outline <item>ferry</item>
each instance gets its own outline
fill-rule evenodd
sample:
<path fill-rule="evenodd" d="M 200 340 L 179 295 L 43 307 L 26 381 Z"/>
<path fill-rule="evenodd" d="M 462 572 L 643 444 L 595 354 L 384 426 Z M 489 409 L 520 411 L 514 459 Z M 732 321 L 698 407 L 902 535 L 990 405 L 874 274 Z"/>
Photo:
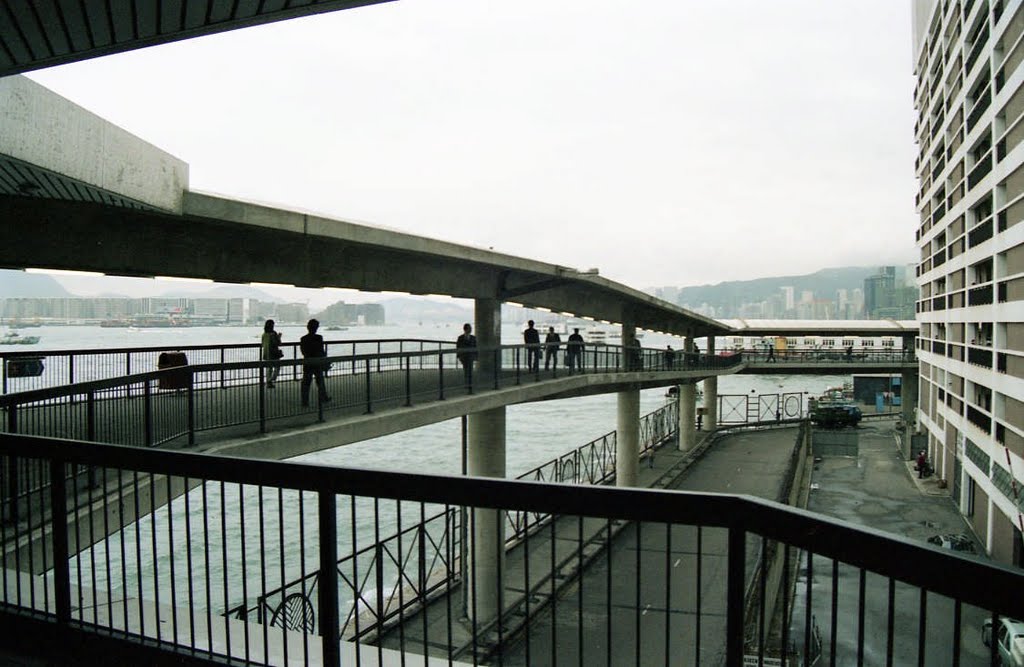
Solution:
<path fill-rule="evenodd" d="M 847 426 L 856 426 L 862 418 L 862 411 L 856 406 L 852 383 L 847 382 L 839 387 L 830 387 L 818 397 L 809 400 L 809 409 L 812 421 L 819 426 L 825 428 L 839 428 Z"/>
<path fill-rule="evenodd" d="M 23 336 L 13 330 L 1 336 L 0 339 L 0 345 L 29 345 L 36 344 L 40 341 L 40 336 Z"/>

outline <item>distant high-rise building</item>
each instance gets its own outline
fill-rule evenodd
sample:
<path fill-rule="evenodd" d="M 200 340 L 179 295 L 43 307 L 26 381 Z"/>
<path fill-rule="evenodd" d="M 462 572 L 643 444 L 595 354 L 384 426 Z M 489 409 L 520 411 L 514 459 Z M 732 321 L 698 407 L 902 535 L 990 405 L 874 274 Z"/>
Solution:
<path fill-rule="evenodd" d="M 919 425 L 925 435 L 923 446 L 939 478 L 949 481 L 952 497 L 989 554 L 998 561 L 1024 566 L 1024 547 L 1019 524 L 1022 508 L 1019 491 L 1024 487 L 1024 328 L 1020 315 L 1024 297 L 1024 245 L 1018 224 L 1024 221 L 1024 132 L 1020 132 L 1024 118 L 1024 4 L 1019 0 L 913 0 L 916 122 L 919 227 L 916 232 L 920 261 L 918 268 L 920 340 Z"/>
<path fill-rule="evenodd" d="M 864 281 L 864 312 L 866 318 L 871 319 L 879 317 L 877 310 L 891 308 L 895 286 L 895 267 L 891 266 L 880 267 L 878 274 L 867 277 Z"/>
<path fill-rule="evenodd" d="M 780 288 L 783 294 L 783 307 L 787 310 L 792 310 L 795 306 L 795 295 L 793 286 L 785 286 Z"/>

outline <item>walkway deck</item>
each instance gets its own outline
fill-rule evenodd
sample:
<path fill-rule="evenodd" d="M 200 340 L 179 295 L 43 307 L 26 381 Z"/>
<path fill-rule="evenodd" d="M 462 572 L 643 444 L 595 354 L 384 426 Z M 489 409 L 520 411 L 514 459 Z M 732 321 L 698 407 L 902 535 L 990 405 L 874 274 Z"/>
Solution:
<path fill-rule="evenodd" d="M 608 663 L 691 664 L 698 655 L 700 664 L 714 664 L 725 648 L 719 641 L 724 631 L 725 531 L 676 526 L 668 533 L 663 525 L 609 524 L 602 520 L 564 517 L 509 551 L 505 566 L 504 606 L 517 619 L 502 629 L 503 665 Z M 639 470 L 639 485 L 646 487 L 751 494 L 775 500 L 782 488 L 797 434 L 795 428 L 729 434 L 701 453 L 684 454 L 669 446 L 659 451 L 651 468 L 645 460 Z M 423 613 L 408 617 L 382 639 L 385 647 L 419 651 L 425 644 L 434 656 L 452 654 L 455 659 L 483 659 L 499 642 L 497 628 L 490 629 L 473 645 L 472 623 L 462 614 L 459 589 L 453 589 L 451 596 L 438 598 Z M 671 583 L 671 572 L 685 572 L 687 579 L 700 567 L 700 591 Z M 608 530 L 613 534 L 611 550 L 604 547 Z M 530 616 L 530 632 L 517 632 Z M 553 579 L 549 563 L 558 563 Z M 524 596 L 527 581 L 532 594 Z M 449 635 L 449 612 L 453 616 Z"/>

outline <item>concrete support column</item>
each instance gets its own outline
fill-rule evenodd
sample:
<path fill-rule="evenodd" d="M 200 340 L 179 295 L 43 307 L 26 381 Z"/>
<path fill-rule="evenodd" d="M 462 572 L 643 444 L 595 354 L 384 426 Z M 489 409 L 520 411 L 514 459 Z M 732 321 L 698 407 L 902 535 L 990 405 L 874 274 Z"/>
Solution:
<path fill-rule="evenodd" d="M 901 375 L 901 399 L 902 417 L 904 424 L 903 442 L 906 443 L 904 449 L 909 456 L 912 451 L 910 443 L 912 436 L 916 431 L 916 410 L 918 403 L 918 374 L 914 371 L 904 371 Z"/>
<path fill-rule="evenodd" d="M 496 299 L 475 299 L 475 330 L 478 347 L 484 350 L 479 354 L 477 377 L 473 383 L 478 386 L 493 386 L 495 375 L 500 372 L 501 366 L 500 352 L 495 351 L 501 344 L 501 302 Z"/>
<path fill-rule="evenodd" d="M 622 487 L 633 487 L 637 485 L 637 476 L 639 453 L 639 439 L 640 400 L 639 389 L 631 389 L 617 393 L 618 402 L 617 418 L 616 453 L 616 485 Z"/>
<path fill-rule="evenodd" d="M 705 412 L 704 423 L 706 426 L 706 430 L 712 431 L 717 428 L 718 406 L 718 379 L 717 375 L 708 376 L 704 381 L 704 402 Z M 707 337 L 707 352 L 709 363 L 713 362 L 715 355 L 715 342 L 713 334 Z"/>
<path fill-rule="evenodd" d="M 680 385 L 678 395 L 679 404 L 678 409 L 679 420 L 678 429 L 678 449 L 685 452 L 691 450 L 696 444 L 695 420 L 696 416 L 696 385 L 691 383 Z"/>
<path fill-rule="evenodd" d="M 504 519 L 502 510 L 478 509 L 472 511 L 469 525 L 471 548 L 467 573 L 468 593 L 465 615 L 480 622 L 486 622 L 496 617 L 502 601 L 503 582 L 499 580 L 499 573 L 504 573 Z M 504 478 L 506 474 L 506 410 L 502 407 L 469 415 L 467 429 L 468 450 L 467 455 L 467 473 L 472 476 Z"/>

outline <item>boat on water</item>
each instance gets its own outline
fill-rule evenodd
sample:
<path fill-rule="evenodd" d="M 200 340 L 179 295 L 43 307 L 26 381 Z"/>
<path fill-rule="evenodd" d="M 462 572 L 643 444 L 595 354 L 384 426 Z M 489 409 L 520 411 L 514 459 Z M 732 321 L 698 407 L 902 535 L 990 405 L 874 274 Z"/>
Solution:
<path fill-rule="evenodd" d="M 0 345 L 29 345 L 36 344 L 40 341 L 40 336 L 23 336 L 17 332 L 13 331 L 9 331 L 0 338 Z"/>
<path fill-rule="evenodd" d="M 841 428 L 847 426 L 856 426 L 861 419 L 862 413 L 855 401 L 852 383 L 846 382 L 841 386 L 828 388 L 819 397 L 809 399 L 809 408 L 811 419 L 817 425 L 824 428 Z"/>

